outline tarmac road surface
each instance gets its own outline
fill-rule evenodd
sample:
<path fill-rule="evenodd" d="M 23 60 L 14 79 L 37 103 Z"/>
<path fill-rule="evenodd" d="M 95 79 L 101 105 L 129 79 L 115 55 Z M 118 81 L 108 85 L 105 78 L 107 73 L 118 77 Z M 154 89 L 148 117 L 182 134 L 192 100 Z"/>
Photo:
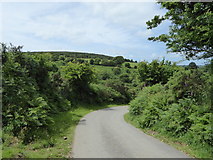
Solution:
<path fill-rule="evenodd" d="M 77 158 L 189 158 L 187 155 L 164 143 L 144 133 L 140 130 L 125 122 L 124 117 L 123 119 L 124 114 L 128 112 L 128 106 L 122 106 L 116 107 L 103 109 L 92 112 L 83 117 L 80 121 L 75 131 L 72 153 L 72 157 Z"/>

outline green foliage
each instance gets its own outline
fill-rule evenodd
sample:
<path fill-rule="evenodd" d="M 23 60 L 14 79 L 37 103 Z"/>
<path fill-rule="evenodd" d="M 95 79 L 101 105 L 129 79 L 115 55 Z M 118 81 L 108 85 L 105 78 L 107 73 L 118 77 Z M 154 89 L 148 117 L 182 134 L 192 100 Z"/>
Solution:
<path fill-rule="evenodd" d="M 38 130 L 46 132 L 51 125 L 55 123 L 53 117 L 61 112 L 63 112 L 71 109 L 75 104 L 82 103 L 122 103 L 128 102 L 130 99 L 128 90 L 129 88 L 116 77 L 113 74 L 112 68 L 109 68 L 101 66 L 101 72 L 97 72 L 96 80 L 94 75 L 95 72 L 92 66 L 87 63 L 82 63 L 85 59 L 70 58 L 68 54 L 57 54 L 57 56 L 51 53 L 35 53 L 21 52 L 21 47 L 10 46 L 8 47 L 4 44 L 2 44 L 3 70 L 4 77 L 3 82 L 3 130 L 9 134 L 11 134 L 21 140 L 25 144 L 32 143 L 36 138 L 37 132 Z M 130 78 L 123 74 L 123 81 L 128 84 Z M 44 144 L 45 146 L 54 145 L 51 140 Z M 94 64 L 102 62 L 97 58 L 94 59 Z M 119 74 L 124 71 L 119 68 Z M 98 84 L 91 84 L 91 82 L 96 83 Z"/>
<path fill-rule="evenodd" d="M 210 98 L 212 82 L 211 82 L 209 74 L 193 67 L 193 68 L 187 70 L 181 69 L 177 70 L 165 85 L 157 84 L 150 87 L 144 87 L 142 91 L 138 95 L 135 99 L 130 102 L 130 106 L 129 111 L 131 119 L 141 128 L 150 128 L 157 131 L 162 133 L 166 133 L 171 136 L 177 138 L 187 144 L 195 146 L 195 145 L 204 146 L 208 148 L 212 146 L 212 133 L 211 126 L 212 122 L 211 115 L 211 107 Z M 143 62 L 139 65 L 144 66 L 143 68 L 145 71 L 147 64 Z"/>
<path fill-rule="evenodd" d="M 101 59 L 99 58 L 95 58 L 94 63 L 95 65 L 99 65 L 101 61 Z"/>
<path fill-rule="evenodd" d="M 29 52 L 33 54 L 38 54 L 51 53 L 49 54 L 53 55 L 53 59 L 55 60 L 64 59 L 65 57 L 69 59 L 85 58 L 89 58 L 96 59 L 96 58 L 103 59 L 113 59 L 113 57 L 104 55 L 91 53 L 77 52 L 61 51 L 51 51 L 47 52 Z"/>
<path fill-rule="evenodd" d="M 93 65 L 94 64 L 94 60 L 92 59 L 90 59 L 90 64 Z"/>
<path fill-rule="evenodd" d="M 189 69 L 197 69 L 198 67 L 195 62 L 191 62 L 188 66 Z"/>
<path fill-rule="evenodd" d="M 91 84 L 91 87 L 94 93 L 95 98 L 96 96 L 95 102 L 98 103 L 113 103 L 111 102 L 117 103 L 121 103 L 120 100 L 124 99 L 123 95 L 121 93 L 110 87 L 108 87 L 102 84 Z"/>
<path fill-rule="evenodd" d="M 125 58 L 124 60 L 123 56 L 117 56 L 113 58 L 113 60 L 116 65 L 120 65 L 125 62 Z"/>
<path fill-rule="evenodd" d="M 69 62 L 63 69 L 64 75 L 65 73 L 64 78 L 68 81 L 70 86 L 73 87 L 78 87 L 80 86 L 90 84 L 88 83 L 92 82 L 93 78 L 93 72 L 90 66 L 86 64 L 78 64 Z"/>
<path fill-rule="evenodd" d="M 169 107 L 168 111 L 165 112 L 162 116 L 162 121 L 165 126 L 165 128 L 164 129 L 169 132 L 174 136 L 181 136 L 185 134 L 189 129 L 190 128 L 192 123 L 189 118 L 190 113 L 191 114 L 193 102 L 189 99 L 181 99 L 177 102 L 179 103 L 174 103 Z M 173 115 L 172 117 L 170 116 Z"/>
<path fill-rule="evenodd" d="M 101 65 L 106 66 L 116 66 L 116 63 L 112 60 L 103 59 L 101 63 Z"/>
<path fill-rule="evenodd" d="M 159 83 L 165 84 L 168 80 L 173 74 L 173 72 L 178 68 L 174 65 L 176 64 L 171 65 L 171 62 L 167 61 L 166 62 L 163 60 L 160 62 L 156 60 L 154 60 L 150 63 L 146 62 L 140 62 L 138 65 L 139 79 L 140 77 L 141 82 L 145 82 L 145 86 L 148 86 L 153 85 Z"/>
<path fill-rule="evenodd" d="M 61 111 L 66 111 L 71 109 L 71 103 L 64 92 L 68 87 L 68 91 L 72 91 L 69 96 L 74 97 L 79 94 L 79 90 L 82 92 L 88 88 L 89 84 L 93 79 L 93 71 L 87 64 L 76 64 L 69 62 L 66 67 L 62 68 L 65 70 L 61 75 L 61 68 L 58 67 L 58 64 L 53 61 L 53 56 L 47 53 L 37 54 L 24 53 L 20 51 L 21 47 L 10 46 L 8 47 L 3 44 L 3 71 L 4 77 L 3 82 L 3 130 L 6 132 L 11 132 L 15 136 L 22 139 L 24 143 L 28 143 L 34 140 L 34 136 L 35 132 L 31 132 L 40 128 L 47 128 L 53 121 L 52 116 Z"/>
<path fill-rule="evenodd" d="M 198 70 L 181 70 L 178 72 L 174 73 L 174 76 L 170 78 L 169 82 L 166 85 L 169 89 L 175 96 L 177 100 L 183 98 L 189 98 L 194 99 L 198 102 L 201 102 L 205 99 L 203 98 L 207 99 L 209 88 L 208 88 L 210 84 L 209 80 L 210 78 L 208 74 L 203 73 Z"/>
<path fill-rule="evenodd" d="M 120 98 L 120 103 L 126 103 L 130 100 L 130 96 L 128 91 L 128 87 L 124 86 L 126 85 L 119 80 L 117 79 L 110 79 L 108 80 L 107 80 L 105 84 L 106 86 L 111 88 L 113 89 L 122 95 Z"/>
<path fill-rule="evenodd" d="M 25 136 L 28 130 L 47 125 L 48 122 L 51 121 L 48 117 L 49 105 L 39 92 L 40 88 L 39 84 L 30 74 L 32 73 L 26 68 L 28 67 L 25 59 L 25 55 L 18 51 L 19 52 L 7 52 L 3 53 L 4 55 L 3 72 L 4 76 L 3 83 L 3 106 L 4 104 L 3 113 L 3 127 L 7 130 L 13 132 L 14 135 L 18 135 L 22 131 Z"/>
<path fill-rule="evenodd" d="M 124 65 L 125 67 L 130 68 L 131 68 L 131 67 L 130 63 L 126 62 Z"/>
<path fill-rule="evenodd" d="M 115 67 L 112 69 L 113 73 L 113 74 L 117 75 L 121 74 L 121 68 L 117 67 Z"/>
<path fill-rule="evenodd" d="M 137 70 L 131 69 L 129 69 L 123 66 L 117 67 L 111 67 L 99 66 L 95 66 L 95 73 L 97 80 L 96 78 L 96 83 L 102 85 L 106 86 L 111 88 L 117 92 L 121 95 L 120 97 L 121 103 L 123 102 L 127 103 L 128 102 L 133 98 L 134 98 L 137 93 L 140 89 L 138 86 L 139 84 L 138 75 Z"/>
<path fill-rule="evenodd" d="M 166 99 L 168 98 L 164 96 L 162 92 L 164 89 L 163 85 L 157 84 L 151 87 L 145 87 L 139 94 L 135 99 L 130 102 L 130 106 L 131 106 L 129 110 L 130 110 L 130 114 L 135 115 L 141 115 L 146 108 L 147 106 L 153 102 L 155 106 L 156 105 L 162 105 L 160 106 L 166 105 Z M 161 101 L 158 101 L 158 99 L 161 99 Z M 163 101 L 163 104 L 159 104 L 160 102 L 162 103 Z M 156 94 L 157 94 L 157 96 L 155 96 Z M 161 93 L 159 93 L 160 91 Z"/>
<path fill-rule="evenodd" d="M 149 40 L 165 42 L 169 52 L 173 52 L 183 54 L 187 59 L 194 58 L 199 58 L 197 59 L 206 58 L 210 58 L 213 56 L 212 47 L 212 42 L 213 40 L 211 35 L 213 34 L 213 15 L 212 11 L 213 3 L 198 2 L 194 3 L 195 2 L 186 2 L 182 3 L 174 2 L 166 3 L 168 2 L 160 2 L 161 6 L 167 10 L 166 14 L 161 17 L 156 15 L 152 20 L 147 22 L 148 30 L 156 27 L 160 24 L 165 20 L 171 20 L 170 30 L 168 34 L 162 34 L 157 37 L 150 37 Z"/>
<path fill-rule="evenodd" d="M 204 105 L 202 107 L 197 105 L 193 107 L 194 111 L 189 117 L 189 118 L 192 123 L 191 125 L 189 134 L 191 134 L 195 136 L 196 137 L 196 141 L 203 143 L 203 144 L 206 143 L 212 146 L 213 146 L 212 139 L 213 141 L 212 128 L 212 113 L 209 111 L 211 110 L 210 106 Z M 192 143 L 196 142 L 194 141 L 190 142 Z"/>
<path fill-rule="evenodd" d="M 124 83 L 131 83 L 131 78 L 130 80 L 129 74 L 125 73 L 120 75 L 120 80 Z"/>
<path fill-rule="evenodd" d="M 69 111 L 61 112 L 56 115 L 52 116 L 54 123 L 45 128 L 40 128 L 32 130 L 31 134 L 36 136 L 34 141 L 26 145 L 22 143 L 21 139 L 19 139 L 5 132 L 3 134 L 3 152 L 2 157 L 5 158 L 41 158 L 39 159 L 46 158 L 52 158 L 50 159 L 58 158 L 62 158 L 66 159 L 66 158 L 70 157 L 71 145 L 69 144 L 73 142 L 74 133 L 76 126 L 81 118 L 90 112 L 94 111 L 94 110 L 106 108 L 116 106 L 114 105 L 105 105 L 101 104 L 95 105 L 90 105 L 79 105 L 76 109 Z M 64 138 L 65 137 L 68 139 L 64 140 Z"/>

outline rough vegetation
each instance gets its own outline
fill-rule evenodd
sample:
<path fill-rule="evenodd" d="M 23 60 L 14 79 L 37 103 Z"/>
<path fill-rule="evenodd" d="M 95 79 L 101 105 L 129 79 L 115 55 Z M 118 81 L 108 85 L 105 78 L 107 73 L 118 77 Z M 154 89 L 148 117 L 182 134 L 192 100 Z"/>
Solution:
<path fill-rule="evenodd" d="M 211 149 L 213 145 L 212 142 L 212 130 L 211 126 L 212 122 L 211 113 L 211 94 L 210 96 L 212 83 L 210 80 L 210 74 L 207 72 L 203 72 L 202 68 L 198 69 L 185 69 L 181 68 L 174 73 L 172 77 L 169 78 L 168 82 L 164 85 L 160 83 L 153 85 L 148 86 L 143 88 L 143 89 L 135 99 L 130 102 L 130 114 L 131 120 L 137 122 L 137 126 L 144 129 L 148 129 L 156 131 L 170 136 L 175 137 L 180 141 L 197 149 L 198 151 L 198 157 L 203 158 L 210 158 L 212 153 Z"/>
<path fill-rule="evenodd" d="M 150 37 L 149 40 L 156 41 L 160 41 L 165 43 L 169 52 L 181 54 L 187 59 L 205 59 L 209 63 L 199 68 L 193 61 L 187 67 L 177 67 L 169 65 L 160 65 L 154 61 L 149 64 L 142 62 L 138 65 L 138 69 L 140 78 L 144 84 L 144 88 L 140 92 L 136 98 L 130 102 L 130 113 L 128 116 L 131 121 L 140 128 L 151 130 L 170 137 L 175 138 L 175 140 L 187 145 L 195 151 L 193 156 L 201 158 L 212 158 L 213 137 L 212 130 L 212 107 L 211 103 L 212 95 L 212 52 L 212 35 L 209 33 L 212 32 L 212 12 L 210 8 L 212 8 L 212 3 L 201 3 L 187 2 L 183 3 L 171 2 L 159 2 L 163 8 L 167 9 L 166 13 L 163 17 L 156 16 L 151 20 L 147 22 L 148 29 L 152 29 L 156 27 L 165 20 L 170 20 L 171 23 L 168 34 L 162 34 L 157 37 Z"/>
<path fill-rule="evenodd" d="M 57 125 L 55 117 L 74 110 L 78 109 L 79 105 L 85 104 L 83 106 L 94 105 L 94 106 L 113 103 L 124 104 L 128 103 L 133 97 L 135 90 L 132 90 L 132 85 L 131 83 L 136 73 L 134 69 L 128 68 L 122 65 L 123 63 L 132 60 L 126 60 L 121 56 L 111 58 L 112 66 L 107 67 L 104 61 L 108 61 L 109 57 L 97 55 L 97 56 L 94 60 L 98 59 L 99 63 L 95 65 L 90 63 L 94 55 L 91 59 L 85 60 L 82 59 L 82 55 L 84 56 L 87 54 L 77 55 L 81 57 L 73 59 L 74 58 L 67 53 L 63 54 L 56 53 L 36 52 L 21 52 L 22 47 L 20 46 L 7 45 L 3 43 L 1 45 L 3 79 L 2 83 L 3 87 L 3 112 L 2 116 L 3 120 L 3 157 L 6 152 L 12 157 L 16 157 L 18 155 L 10 155 L 8 150 L 10 150 L 13 144 L 13 139 L 17 139 L 20 144 L 26 147 L 39 141 L 39 139 L 46 137 L 42 132 L 52 135 L 51 126 Z M 53 141 L 47 148 L 55 145 Z M 112 73 L 117 72 L 115 75 Z"/>
<path fill-rule="evenodd" d="M 111 60 L 117 65 L 109 66 L 98 64 L 91 64 L 91 59 L 88 61 L 72 61 L 68 55 L 59 54 L 64 57 L 56 59 L 53 53 L 27 53 L 21 52 L 21 47 L 7 46 L 2 43 L 3 86 L 3 156 L 16 157 L 33 157 L 29 155 L 20 155 L 22 148 L 37 145 L 41 142 L 45 141 L 43 148 L 48 148 L 54 150 L 53 147 L 57 148 L 57 143 L 61 144 L 59 139 L 55 140 L 55 133 L 51 128 L 55 126 L 60 128 L 57 121 L 59 115 L 65 115 L 75 111 L 82 104 L 91 105 L 116 103 L 119 104 L 126 104 L 130 102 L 130 117 L 132 121 L 136 121 L 138 126 L 142 128 L 147 128 L 179 138 L 181 141 L 190 145 L 202 145 L 206 150 L 205 155 L 209 155 L 212 144 L 210 101 L 210 86 L 212 85 L 210 79 L 210 65 L 199 67 L 193 62 L 185 67 L 179 66 L 163 59 L 162 61 L 154 60 L 151 62 L 143 62 L 137 63 L 127 62 L 123 57 L 119 56 Z M 11 153 L 10 150 L 14 144 L 18 149 Z M 48 157 L 60 157 L 58 154 L 56 155 L 45 155 Z M 71 122 L 68 116 L 64 121 Z M 73 119 L 77 115 L 72 115 Z M 17 141 L 20 146 L 16 145 Z M 43 150 L 41 146 L 39 150 Z"/>
<path fill-rule="evenodd" d="M 168 10 L 164 16 L 155 16 L 152 20 L 147 22 L 148 29 L 156 28 L 163 20 L 171 20 L 170 30 L 168 34 L 163 34 L 157 37 L 150 37 L 149 40 L 165 42 L 169 51 L 184 55 L 185 59 L 207 59 L 207 64 L 199 67 L 193 61 L 187 66 L 178 66 L 174 63 L 164 60 L 154 60 L 151 62 L 143 62 L 137 63 L 121 56 L 113 57 L 102 55 L 91 54 L 72 52 L 21 52 L 22 46 L 5 45 L 1 42 L 2 64 L 3 77 L 2 82 L 2 102 L 3 106 L 2 110 L 3 126 L 3 157 L 12 158 L 34 157 L 22 154 L 24 149 L 31 147 L 36 153 L 38 148 L 42 149 L 46 148 L 43 153 L 49 153 L 56 145 L 61 152 L 61 140 L 54 141 L 55 129 L 53 132 L 53 126 L 57 126 L 58 132 L 63 135 L 63 128 L 69 128 L 69 124 L 74 126 L 73 118 L 77 122 L 83 114 L 78 115 L 79 110 L 79 105 L 84 104 L 96 105 L 114 103 L 126 104 L 130 102 L 129 115 L 130 121 L 134 121 L 137 126 L 144 129 L 150 129 L 154 133 L 161 133 L 173 138 L 180 143 L 185 144 L 196 152 L 193 156 L 200 158 L 208 158 L 212 157 L 213 138 L 212 129 L 212 110 L 211 106 L 212 92 L 212 45 L 212 3 L 200 3 L 188 2 L 182 3 L 170 2 L 160 2 L 161 6 Z M 58 116 L 62 116 L 66 124 L 61 126 L 56 122 L 59 120 Z M 45 155 L 45 157 L 67 157 L 67 155 L 61 155 Z M 16 150 L 11 154 L 12 147 L 16 145 Z M 92 109 L 84 108 L 86 114 Z M 47 148 L 48 152 L 44 152 Z M 44 141 L 39 141 L 43 138 Z"/>

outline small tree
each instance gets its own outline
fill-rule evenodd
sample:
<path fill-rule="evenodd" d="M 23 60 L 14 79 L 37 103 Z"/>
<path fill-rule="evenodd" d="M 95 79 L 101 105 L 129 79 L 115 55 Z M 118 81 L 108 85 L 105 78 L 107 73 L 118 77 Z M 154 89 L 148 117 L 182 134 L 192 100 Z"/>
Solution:
<path fill-rule="evenodd" d="M 94 65 L 94 60 L 92 59 L 90 59 L 90 64 L 93 65 Z"/>
<path fill-rule="evenodd" d="M 88 88 L 89 83 L 93 81 L 93 71 L 91 67 L 87 64 L 78 64 L 69 62 L 67 65 L 68 66 L 64 66 L 63 71 L 65 74 L 65 76 L 64 76 L 72 90 L 75 92 L 73 93 L 78 93 L 80 94 L 86 91 Z"/>
<path fill-rule="evenodd" d="M 130 63 L 125 63 L 125 67 L 130 68 L 131 68 L 131 67 Z"/>
<path fill-rule="evenodd" d="M 191 69 L 197 69 L 198 67 L 195 62 L 191 62 L 190 64 L 189 62 L 188 68 Z"/>
<path fill-rule="evenodd" d="M 101 61 L 101 59 L 99 58 L 95 58 L 94 60 L 94 64 L 97 65 L 99 65 Z"/>
<path fill-rule="evenodd" d="M 116 65 L 120 65 L 125 62 L 125 58 L 124 60 L 123 56 L 117 56 L 113 58 L 113 62 L 114 61 Z"/>
<path fill-rule="evenodd" d="M 145 82 L 145 85 L 153 85 L 159 83 L 165 84 L 172 75 L 176 68 L 175 66 L 171 65 L 167 62 L 165 63 L 163 59 L 161 62 L 154 60 L 150 63 L 146 62 L 140 62 L 138 65 L 139 79 L 143 82 Z"/>

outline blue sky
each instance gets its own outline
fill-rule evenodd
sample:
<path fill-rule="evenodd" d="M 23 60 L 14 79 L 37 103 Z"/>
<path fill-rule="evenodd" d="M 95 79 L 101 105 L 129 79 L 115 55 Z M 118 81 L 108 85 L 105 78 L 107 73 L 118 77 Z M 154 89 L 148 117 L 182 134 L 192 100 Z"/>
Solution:
<path fill-rule="evenodd" d="M 127 58 L 139 61 L 150 61 L 154 59 L 160 59 L 164 58 L 176 62 L 183 60 L 182 56 L 175 54 L 167 53 L 166 48 L 164 43 L 147 41 L 148 36 L 154 36 L 168 32 L 169 22 L 165 22 L 157 28 L 149 31 L 146 27 L 146 21 L 150 20 L 155 15 L 162 15 L 166 12 L 164 9 L 160 9 L 160 5 L 153 2 L 129 2 L 125 3 L 111 2 L 103 2 L 99 3 L 95 2 L 45 2 L 15 2 L 5 2 L 1 4 L 1 34 L 0 41 L 6 43 L 12 43 L 15 45 L 24 45 L 23 51 L 46 51 L 50 50 L 79 51 L 97 53 L 115 56 L 121 55 Z M 188 60 L 183 62 L 179 64 L 189 64 Z M 202 61 L 196 62 L 201 64 L 204 62 Z"/>

